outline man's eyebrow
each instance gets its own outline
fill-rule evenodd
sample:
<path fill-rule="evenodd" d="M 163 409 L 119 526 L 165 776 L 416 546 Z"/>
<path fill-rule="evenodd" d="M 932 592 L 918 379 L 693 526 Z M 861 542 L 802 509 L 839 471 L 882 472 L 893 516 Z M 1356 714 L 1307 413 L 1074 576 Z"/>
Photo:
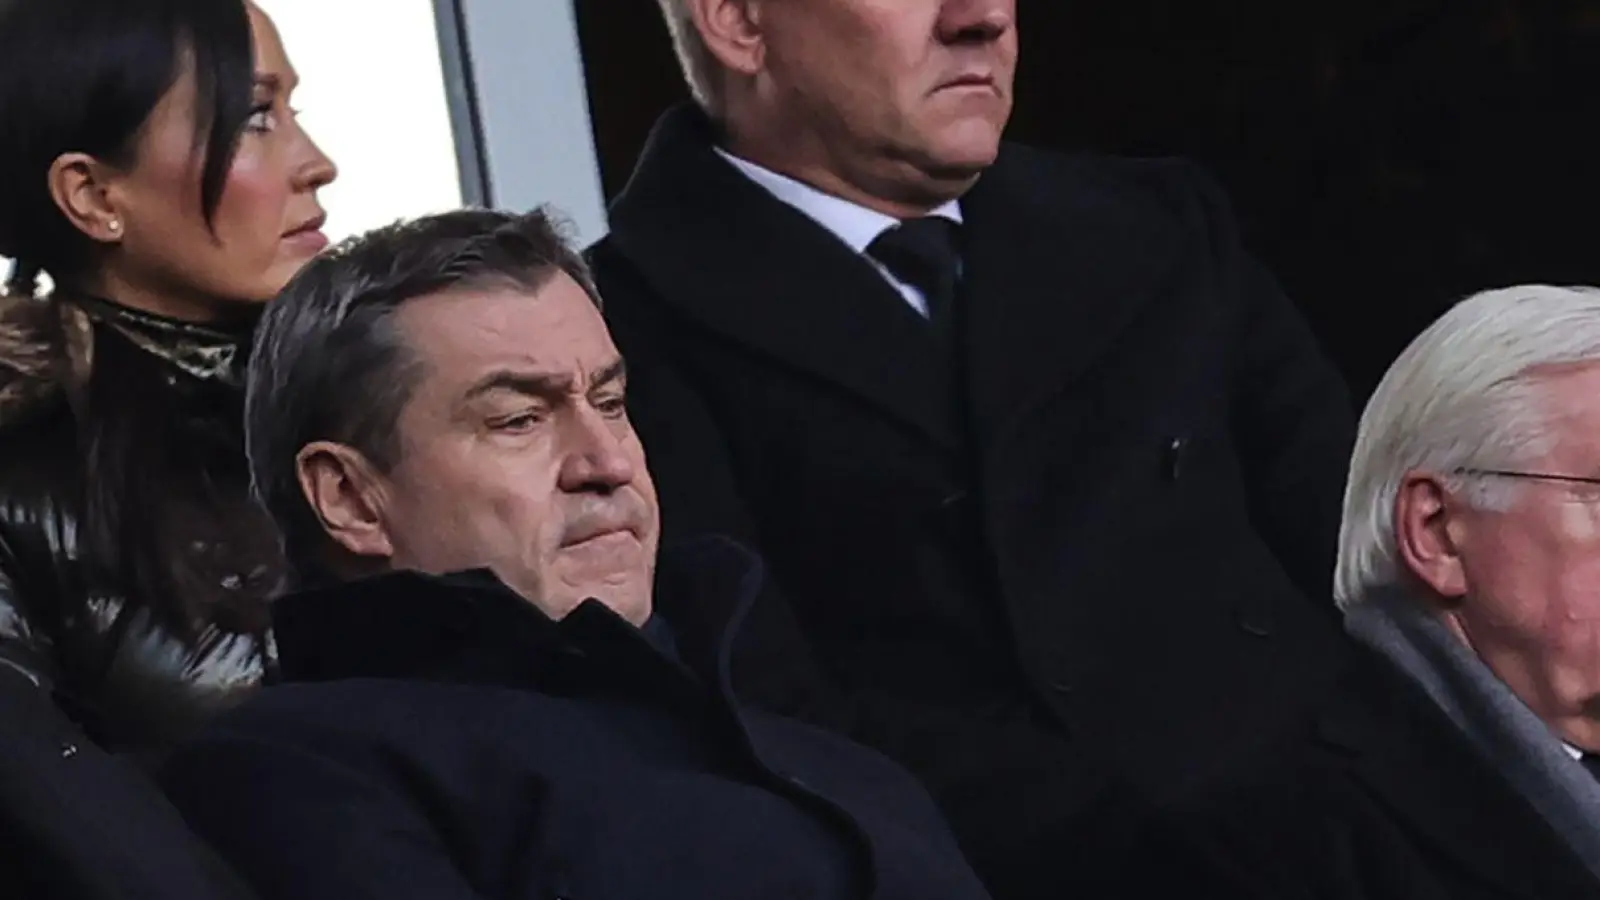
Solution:
<path fill-rule="evenodd" d="M 626 361 L 620 358 L 599 370 L 591 381 L 591 385 L 596 388 L 609 385 L 614 382 L 625 379 L 626 375 Z"/>
<path fill-rule="evenodd" d="M 469 401 L 498 390 L 507 390 L 526 395 L 546 397 L 561 395 L 570 392 L 574 381 L 569 373 L 545 373 L 520 370 L 501 369 L 491 372 L 478 380 L 464 393 L 463 399 Z"/>
<path fill-rule="evenodd" d="M 489 373 L 474 383 L 463 395 L 463 401 L 470 401 L 497 390 L 507 390 L 528 396 L 549 397 L 561 396 L 573 390 L 575 380 L 569 372 L 544 372 L 509 369 L 499 369 Z M 599 370 L 591 381 L 591 388 L 606 386 L 624 378 L 626 374 L 626 367 L 623 360 L 619 359 Z"/>

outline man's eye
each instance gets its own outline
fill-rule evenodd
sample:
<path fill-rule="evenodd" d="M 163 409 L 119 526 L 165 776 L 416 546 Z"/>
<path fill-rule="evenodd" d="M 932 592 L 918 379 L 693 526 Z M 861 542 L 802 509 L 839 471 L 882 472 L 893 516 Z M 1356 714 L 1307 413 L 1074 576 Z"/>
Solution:
<path fill-rule="evenodd" d="M 491 428 L 497 431 L 508 432 L 524 432 L 534 427 L 538 422 L 539 418 L 536 414 L 529 412 L 493 420 L 490 424 Z"/>

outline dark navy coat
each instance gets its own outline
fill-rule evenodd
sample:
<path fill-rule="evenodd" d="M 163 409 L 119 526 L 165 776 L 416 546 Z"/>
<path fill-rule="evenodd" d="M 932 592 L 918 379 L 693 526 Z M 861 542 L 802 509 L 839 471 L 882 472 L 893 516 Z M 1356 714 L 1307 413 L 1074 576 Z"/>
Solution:
<path fill-rule="evenodd" d="M 721 640 L 684 639 L 680 651 L 659 621 L 638 630 L 592 599 L 557 624 L 483 572 L 440 577 L 398 573 L 283 599 L 275 620 L 285 684 L 269 688 L 176 753 L 163 779 L 176 806 L 268 900 L 533 900 L 537 898 L 602 898 L 976 900 L 987 896 L 923 788 L 893 763 L 838 736 L 738 707 L 728 682 L 727 645 L 760 585 L 760 563 L 731 543 L 699 542 L 664 559 L 663 590 L 689 591 L 728 612 Z"/>

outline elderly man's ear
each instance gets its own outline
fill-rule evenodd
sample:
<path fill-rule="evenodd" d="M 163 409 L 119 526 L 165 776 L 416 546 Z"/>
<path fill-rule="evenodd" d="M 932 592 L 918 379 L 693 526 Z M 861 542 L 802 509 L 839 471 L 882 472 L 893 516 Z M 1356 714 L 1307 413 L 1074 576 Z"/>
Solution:
<path fill-rule="evenodd" d="M 382 513 L 385 506 L 384 481 L 366 458 L 358 451 L 339 443 L 320 441 L 306 445 L 296 456 L 296 471 L 301 488 L 309 506 L 330 539 L 354 556 L 368 558 L 390 558 L 394 550 Z"/>
<path fill-rule="evenodd" d="M 1395 522 L 1398 551 L 1403 565 L 1439 598 L 1448 602 L 1458 600 L 1467 594 L 1467 585 L 1463 562 L 1458 549 L 1463 526 L 1460 514 L 1464 507 L 1448 492 L 1438 476 L 1414 472 L 1406 475 L 1396 499 Z"/>

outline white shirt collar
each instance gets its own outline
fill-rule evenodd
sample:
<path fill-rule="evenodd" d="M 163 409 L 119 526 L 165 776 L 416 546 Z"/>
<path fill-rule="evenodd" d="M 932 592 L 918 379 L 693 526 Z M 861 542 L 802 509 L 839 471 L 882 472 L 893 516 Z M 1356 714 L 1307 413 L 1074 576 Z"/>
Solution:
<path fill-rule="evenodd" d="M 735 156 L 717 146 L 716 151 L 738 170 L 779 199 L 810 217 L 834 234 L 857 253 L 864 253 L 869 245 L 886 230 L 900 224 L 900 220 L 844 199 L 823 192 L 809 185 Z M 952 200 L 932 211 L 930 215 L 943 217 L 960 224 L 963 220 L 959 201 Z"/>

